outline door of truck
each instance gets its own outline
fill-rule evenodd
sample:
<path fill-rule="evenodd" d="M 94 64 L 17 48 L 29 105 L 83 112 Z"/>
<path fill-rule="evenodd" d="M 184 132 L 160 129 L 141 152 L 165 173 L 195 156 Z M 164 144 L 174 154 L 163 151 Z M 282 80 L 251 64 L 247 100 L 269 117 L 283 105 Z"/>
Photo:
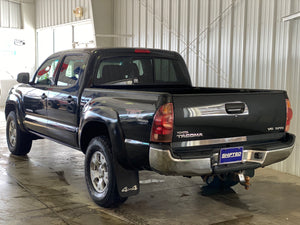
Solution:
<path fill-rule="evenodd" d="M 85 69 L 86 63 L 89 55 L 82 54 L 71 55 L 66 55 L 63 60 L 60 69 L 58 76 L 56 80 L 56 84 L 52 86 L 49 90 L 48 99 L 48 109 L 47 107 L 48 120 L 49 136 L 56 139 L 73 146 L 77 144 L 77 134 L 79 106 L 78 102 L 78 98 L 80 86 L 80 82 L 79 81 Z"/>
<path fill-rule="evenodd" d="M 59 56 L 57 56 L 46 60 L 40 67 L 34 76 L 34 80 L 31 85 L 29 85 L 22 90 L 23 94 L 23 98 L 25 110 L 25 123 L 28 128 L 36 132 L 41 133 L 47 135 L 45 128 L 47 125 L 47 110 L 48 90 L 52 83 L 53 85 L 59 62 Z"/>

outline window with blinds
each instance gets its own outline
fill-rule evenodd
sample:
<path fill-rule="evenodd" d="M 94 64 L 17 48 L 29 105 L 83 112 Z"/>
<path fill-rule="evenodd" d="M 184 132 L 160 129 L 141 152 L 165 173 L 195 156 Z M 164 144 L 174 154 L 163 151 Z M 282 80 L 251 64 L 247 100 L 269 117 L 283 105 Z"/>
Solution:
<path fill-rule="evenodd" d="M 0 28 L 16 28 L 21 29 L 22 27 L 21 8 L 21 4 L 17 2 L 13 1 L 4 0 L 0 0 Z"/>

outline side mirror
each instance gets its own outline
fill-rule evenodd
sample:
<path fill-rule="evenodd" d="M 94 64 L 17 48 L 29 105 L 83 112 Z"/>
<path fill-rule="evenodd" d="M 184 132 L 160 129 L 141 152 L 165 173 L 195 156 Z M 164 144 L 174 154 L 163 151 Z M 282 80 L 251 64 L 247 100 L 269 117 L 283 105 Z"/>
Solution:
<path fill-rule="evenodd" d="M 22 83 L 28 84 L 29 82 L 29 75 L 30 77 L 29 73 L 19 73 L 17 77 L 17 82 Z"/>

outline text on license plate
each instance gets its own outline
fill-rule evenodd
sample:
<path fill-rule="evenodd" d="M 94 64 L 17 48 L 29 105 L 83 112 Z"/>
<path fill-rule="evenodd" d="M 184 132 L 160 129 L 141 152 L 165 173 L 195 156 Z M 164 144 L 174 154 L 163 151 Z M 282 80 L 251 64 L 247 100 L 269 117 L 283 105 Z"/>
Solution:
<path fill-rule="evenodd" d="M 225 148 L 220 150 L 220 156 L 219 163 L 221 164 L 225 164 L 238 162 L 242 161 L 243 155 L 243 147 L 233 147 L 231 148 Z"/>

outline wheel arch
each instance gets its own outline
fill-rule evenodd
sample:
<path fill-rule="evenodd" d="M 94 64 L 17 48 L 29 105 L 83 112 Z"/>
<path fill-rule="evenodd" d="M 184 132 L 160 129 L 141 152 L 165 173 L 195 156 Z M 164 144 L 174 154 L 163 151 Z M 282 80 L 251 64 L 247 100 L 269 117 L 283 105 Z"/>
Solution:
<path fill-rule="evenodd" d="M 109 108 L 105 107 L 96 107 L 98 108 L 93 108 L 85 112 L 81 117 L 78 135 L 79 145 L 83 153 L 85 154 L 90 141 L 95 137 L 100 136 L 107 136 L 111 146 L 113 157 L 115 157 L 120 164 L 126 167 L 128 166 L 127 157 L 126 151 L 124 143 L 124 137 L 121 126 L 119 120 L 117 112 Z"/>
<path fill-rule="evenodd" d="M 6 119 L 11 111 L 15 111 L 17 114 L 17 110 L 16 105 L 10 102 L 6 104 L 5 109 L 5 117 Z"/>
<path fill-rule="evenodd" d="M 23 123 L 24 119 L 24 112 L 22 112 L 22 105 L 23 103 L 19 95 L 18 97 L 16 94 L 10 93 L 6 102 L 5 109 L 5 117 L 6 119 L 11 111 L 15 111 L 17 118 L 17 120 L 18 124 L 23 132 L 28 132 Z"/>
<path fill-rule="evenodd" d="M 99 121 L 90 121 L 86 123 L 82 129 L 80 137 L 80 147 L 83 153 L 86 153 L 88 145 L 92 139 L 98 136 L 107 136 L 110 140 L 110 136 L 107 127 L 103 122 Z"/>

